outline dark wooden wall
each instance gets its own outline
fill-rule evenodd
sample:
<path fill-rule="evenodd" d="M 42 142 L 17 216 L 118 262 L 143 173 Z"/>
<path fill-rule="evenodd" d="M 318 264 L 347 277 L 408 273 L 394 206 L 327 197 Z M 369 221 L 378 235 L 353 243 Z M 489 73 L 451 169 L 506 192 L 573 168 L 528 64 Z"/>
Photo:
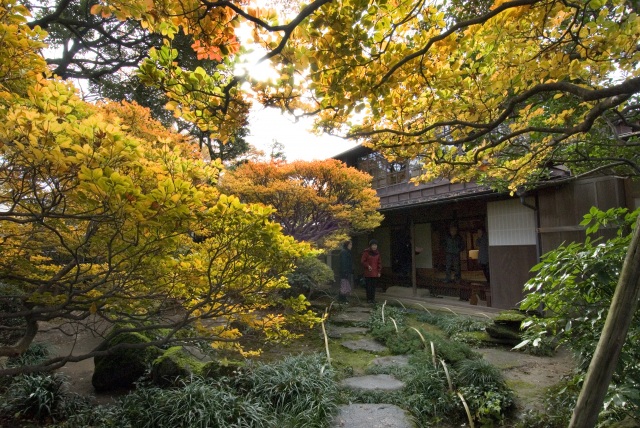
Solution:
<path fill-rule="evenodd" d="M 538 194 L 540 247 L 541 255 L 556 248 L 563 243 L 578 242 L 583 242 L 585 238 L 584 227 L 579 225 L 585 215 L 594 206 L 602 210 L 606 210 L 610 208 L 627 206 L 624 181 L 620 179 L 605 177 L 600 177 L 571 183 L 562 187 L 554 187 L 540 190 Z M 599 236 L 609 237 L 614 231 L 602 230 Z"/>
<path fill-rule="evenodd" d="M 523 297 L 523 285 L 532 277 L 528 270 L 537 263 L 536 246 L 491 246 L 489 250 L 489 260 L 491 271 L 491 295 L 493 307 L 508 309 L 516 307 Z"/>

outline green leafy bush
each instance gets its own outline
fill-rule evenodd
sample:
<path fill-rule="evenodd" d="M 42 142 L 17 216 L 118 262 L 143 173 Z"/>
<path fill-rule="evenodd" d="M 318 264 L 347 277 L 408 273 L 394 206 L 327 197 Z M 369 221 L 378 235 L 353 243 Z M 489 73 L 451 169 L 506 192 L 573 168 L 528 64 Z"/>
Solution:
<path fill-rule="evenodd" d="M 513 395 L 511 391 L 505 388 L 498 388 L 494 386 L 472 386 L 460 387 L 458 391 L 464 397 L 474 419 L 482 426 L 494 426 L 502 422 L 505 418 L 509 410 L 513 408 L 514 402 Z"/>
<path fill-rule="evenodd" d="M 522 326 L 526 328 L 523 341 L 516 348 L 528 349 L 554 348 L 560 345 L 568 346 L 577 357 L 579 370 L 584 374 L 593 355 L 605 322 L 631 236 L 630 232 L 640 211 L 628 213 L 626 209 L 612 209 L 605 212 L 593 208 L 581 224 L 587 227 L 587 237 L 584 244 L 572 243 L 561 247 L 544 255 L 541 262 L 532 269 L 537 273 L 525 286 L 528 293 L 520 308 L 529 312 L 544 309 L 544 317 L 530 317 Z M 640 349 L 637 345 L 640 334 L 640 312 L 636 312 L 633 319 L 605 400 L 609 412 L 621 413 L 640 414 L 640 405 L 637 395 L 632 393 L 640 387 Z M 603 226 L 618 226 L 615 237 L 607 240 L 590 238 Z"/>
<path fill-rule="evenodd" d="M 292 296 L 297 296 L 300 294 L 310 297 L 313 292 L 334 281 L 334 271 L 327 265 L 314 256 L 310 256 L 299 261 L 294 271 L 288 277 L 288 281 L 290 289 L 286 290 L 286 294 Z"/>

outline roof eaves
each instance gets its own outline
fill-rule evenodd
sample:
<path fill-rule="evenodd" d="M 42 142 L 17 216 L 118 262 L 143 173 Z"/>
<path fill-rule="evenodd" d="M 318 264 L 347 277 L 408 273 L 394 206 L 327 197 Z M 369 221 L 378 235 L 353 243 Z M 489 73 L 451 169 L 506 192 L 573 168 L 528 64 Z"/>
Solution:
<path fill-rule="evenodd" d="M 478 199 L 489 196 L 504 196 L 508 195 L 508 192 L 498 192 L 493 190 L 486 186 L 484 186 L 471 189 L 466 189 L 459 191 L 451 192 L 439 195 L 434 195 L 415 199 L 411 199 L 383 205 L 379 211 L 383 212 L 409 208 L 430 206 L 464 201 L 469 200 Z"/>

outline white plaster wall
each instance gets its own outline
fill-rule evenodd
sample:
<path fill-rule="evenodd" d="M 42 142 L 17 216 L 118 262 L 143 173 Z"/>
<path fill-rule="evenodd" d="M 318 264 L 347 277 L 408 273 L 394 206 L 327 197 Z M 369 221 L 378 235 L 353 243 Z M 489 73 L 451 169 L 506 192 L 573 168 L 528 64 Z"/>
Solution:
<path fill-rule="evenodd" d="M 519 199 L 511 199 L 511 200 L 492 202 L 488 203 L 487 208 L 489 245 L 494 246 L 536 245 L 536 234 L 535 211 L 521 204 Z"/>

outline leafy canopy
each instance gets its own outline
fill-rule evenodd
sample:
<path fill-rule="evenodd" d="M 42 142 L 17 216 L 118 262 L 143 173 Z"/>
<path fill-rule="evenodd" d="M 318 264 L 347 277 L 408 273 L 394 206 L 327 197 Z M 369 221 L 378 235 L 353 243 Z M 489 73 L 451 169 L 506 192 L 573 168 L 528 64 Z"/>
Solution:
<path fill-rule="evenodd" d="M 318 128 L 334 132 L 343 131 L 393 158 L 420 158 L 425 166 L 421 181 L 445 176 L 457 181 L 475 180 L 507 185 L 511 189 L 543 177 L 544 167 L 551 163 L 564 163 L 580 172 L 598 168 L 629 176 L 639 174 L 637 140 L 622 140 L 612 127 L 622 124 L 636 131 L 637 93 L 640 88 L 637 65 L 639 58 L 640 19 L 632 3 L 620 0 L 567 2 L 548 0 L 497 1 L 468 15 L 447 9 L 447 2 L 389 1 L 331 3 L 309 18 L 309 25 L 298 30 L 299 42 L 288 51 L 287 60 L 294 62 L 297 68 L 310 70 L 308 88 L 315 96 L 305 109 L 321 111 Z"/>
<path fill-rule="evenodd" d="M 170 2 L 104 0 L 90 9 L 101 18 L 138 21 L 141 29 L 163 39 L 141 63 L 138 74 L 142 82 L 162 87 L 168 98 L 168 109 L 226 141 L 237 115 L 244 82 L 251 82 L 252 96 L 264 104 L 277 106 L 298 114 L 316 114 L 318 130 L 349 135 L 386 154 L 390 158 L 418 158 L 425 167 L 418 181 L 446 177 L 456 180 L 475 180 L 510 189 L 545 178 L 545 168 L 550 164 L 567 164 L 576 172 L 605 171 L 623 175 L 638 175 L 637 137 L 623 138 L 620 131 L 638 131 L 636 102 L 640 84 L 637 67 L 640 24 L 635 3 L 622 0 L 585 0 L 569 3 L 557 0 L 511 0 L 459 2 L 432 2 L 411 0 L 341 1 L 316 0 L 304 5 L 271 3 L 186 1 Z M 259 45 L 265 52 L 263 60 L 271 62 L 280 76 L 271 82 L 252 81 L 248 75 L 233 71 L 247 49 Z M 178 64 L 175 38 L 182 33 L 192 38 L 192 48 L 199 58 L 219 61 L 218 70 L 212 73 L 200 67 L 191 69 Z M 238 36 L 241 28 L 251 35 L 249 39 Z"/>

